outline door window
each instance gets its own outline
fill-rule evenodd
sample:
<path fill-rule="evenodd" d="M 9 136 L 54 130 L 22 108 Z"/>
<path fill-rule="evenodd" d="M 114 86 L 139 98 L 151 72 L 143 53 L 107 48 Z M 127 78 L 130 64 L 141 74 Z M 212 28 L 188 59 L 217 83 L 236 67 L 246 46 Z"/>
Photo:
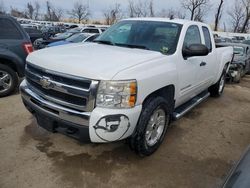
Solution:
<path fill-rule="evenodd" d="M 193 25 L 189 27 L 186 33 L 184 41 L 184 47 L 188 47 L 193 44 L 201 44 L 201 39 L 200 32 L 198 26 L 194 25 Z"/>

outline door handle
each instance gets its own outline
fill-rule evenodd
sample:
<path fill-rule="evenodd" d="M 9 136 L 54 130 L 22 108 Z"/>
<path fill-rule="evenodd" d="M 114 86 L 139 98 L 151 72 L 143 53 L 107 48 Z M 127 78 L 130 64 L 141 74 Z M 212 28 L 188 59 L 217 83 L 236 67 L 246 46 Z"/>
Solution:
<path fill-rule="evenodd" d="M 202 62 L 201 61 L 200 66 L 206 66 L 206 62 Z"/>

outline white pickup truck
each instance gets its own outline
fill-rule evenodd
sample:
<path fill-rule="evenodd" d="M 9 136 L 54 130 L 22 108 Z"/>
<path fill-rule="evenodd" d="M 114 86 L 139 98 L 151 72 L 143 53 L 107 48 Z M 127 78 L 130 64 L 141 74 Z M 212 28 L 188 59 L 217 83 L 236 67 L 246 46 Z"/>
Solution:
<path fill-rule="evenodd" d="M 233 56 L 233 49 L 229 47 L 216 48 L 209 26 L 202 23 L 184 20 L 172 20 L 160 18 L 137 18 L 123 20 L 113 26 L 105 32 L 93 43 L 68 45 L 37 51 L 29 55 L 27 59 L 26 76 L 20 87 L 23 102 L 29 111 L 34 114 L 40 126 L 52 132 L 59 132 L 75 138 L 83 142 L 88 141 L 97 143 L 112 142 L 128 138 L 131 148 L 141 156 L 147 156 L 155 152 L 164 139 L 170 121 L 178 119 L 191 109 L 209 96 L 221 96 L 225 83 L 225 76 Z"/>

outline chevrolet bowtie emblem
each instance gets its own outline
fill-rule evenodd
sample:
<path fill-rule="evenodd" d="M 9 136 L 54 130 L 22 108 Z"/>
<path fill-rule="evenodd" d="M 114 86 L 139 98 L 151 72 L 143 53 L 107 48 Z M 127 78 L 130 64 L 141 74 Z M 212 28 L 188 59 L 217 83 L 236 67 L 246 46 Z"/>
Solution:
<path fill-rule="evenodd" d="M 50 79 L 46 77 L 42 77 L 40 80 L 40 83 L 43 88 L 48 89 L 53 87 L 53 85 L 50 80 Z"/>

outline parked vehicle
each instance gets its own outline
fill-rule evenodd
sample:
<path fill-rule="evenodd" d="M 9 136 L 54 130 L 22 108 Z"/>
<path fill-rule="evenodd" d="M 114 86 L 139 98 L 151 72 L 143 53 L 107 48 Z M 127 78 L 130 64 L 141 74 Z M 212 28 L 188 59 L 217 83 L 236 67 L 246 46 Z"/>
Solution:
<path fill-rule="evenodd" d="M 77 33 L 68 38 L 62 41 L 54 42 L 47 45 L 47 47 L 51 47 L 63 45 L 74 43 L 87 42 L 92 42 L 100 35 L 98 34 L 93 34 L 95 35 L 91 34 L 93 35 L 82 33 Z"/>
<path fill-rule="evenodd" d="M 92 27 L 86 27 L 82 29 L 81 30 L 82 33 L 93 34 L 100 34 L 105 31 L 105 29 Z"/>
<path fill-rule="evenodd" d="M 25 28 L 24 26 L 24 29 L 28 34 L 32 43 L 34 43 L 34 41 L 38 39 L 43 37 L 43 33 L 39 30 L 34 28 Z"/>
<path fill-rule="evenodd" d="M 60 132 L 84 142 L 88 141 L 100 143 L 108 143 L 128 138 L 131 149 L 142 156 L 148 156 L 155 152 L 162 142 L 164 138 L 171 119 L 177 120 L 194 107 L 211 95 L 217 97 L 222 95 L 225 84 L 225 76 L 233 55 L 233 47 L 216 48 L 211 30 L 208 25 L 202 23 L 184 20 L 172 20 L 161 18 L 138 18 L 123 20 L 114 25 L 96 39 L 96 43 L 81 44 L 49 48 L 32 53 L 27 59 L 26 79 L 22 83 L 20 88 L 23 101 L 28 110 L 34 114 L 38 121 L 39 125 L 52 132 Z"/>
<path fill-rule="evenodd" d="M 74 25 L 73 23 L 73 25 L 65 24 L 63 25 L 67 28 L 65 29 L 69 29 L 78 28 L 78 25 Z"/>
<path fill-rule="evenodd" d="M 105 28 L 90 27 L 86 27 L 82 28 L 79 27 L 75 28 L 68 30 L 70 32 L 80 32 L 88 34 L 100 34 L 106 30 Z"/>
<path fill-rule="evenodd" d="M 216 37 L 215 39 L 215 43 L 232 43 L 232 39 L 231 38 L 223 37 Z"/>
<path fill-rule="evenodd" d="M 243 43 L 243 44 L 250 45 L 250 40 L 245 40 Z"/>
<path fill-rule="evenodd" d="M 220 43 L 216 46 L 219 47 L 232 46 L 234 50 L 234 57 L 233 61 L 230 66 L 228 74 L 230 80 L 234 82 L 239 83 L 241 79 L 241 77 L 245 76 L 245 74 L 249 72 L 250 68 L 250 46 L 245 44 L 235 43 Z"/>
<path fill-rule="evenodd" d="M 24 28 L 31 28 L 38 29 L 38 30 L 42 27 L 36 24 L 22 24 L 20 25 Z"/>
<path fill-rule="evenodd" d="M 241 36 L 237 36 L 233 37 L 232 41 L 236 43 L 243 43 L 245 41 L 245 37 Z"/>
<path fill-rule="evenodd" d="M 250 147 L 248 147 L 248 148 L 237 164 L 232 170 L 226 180 L 223 186 L 223 188 L 249 188 L 250 186 Z"/>
<path fill-rule="evenodd" d="M 42 38 L 35 40 L 34 44 L 34 48 L 37 49 L 42 49 L 44 48 L 49 44 L 53 42 L 63 41 L 64 40 L 70 37 L 76 33 L 70 32 L 64 32 L 66 33 L 61 33 L 61 34 L 54 37 L 52 37 L 48 39 L 44 39 Z"/>
<path fill-rule="evenodd" d="M 27 55 L 33 51 L 32 45 L 28 35 L 20 25 L 15 19 L 9 16 L 0 15 L 0 26 L 1 24 L 0 31 L 0 97 L 6 96 L 12 93 L 16 89 L 19 82 L 19 77 L 23 77 L 24 75 L 25 60 Z"/>
<path fill-rule="evenodd" d="M 63 33 L 66 32 L 66 28 L 63 26 L 45 26 L 41 28 L 42 34 L 43 32 L 43 37 L 44 39 L 48 39 L 55 36 L 55 35 L 59 33 Z"/>

